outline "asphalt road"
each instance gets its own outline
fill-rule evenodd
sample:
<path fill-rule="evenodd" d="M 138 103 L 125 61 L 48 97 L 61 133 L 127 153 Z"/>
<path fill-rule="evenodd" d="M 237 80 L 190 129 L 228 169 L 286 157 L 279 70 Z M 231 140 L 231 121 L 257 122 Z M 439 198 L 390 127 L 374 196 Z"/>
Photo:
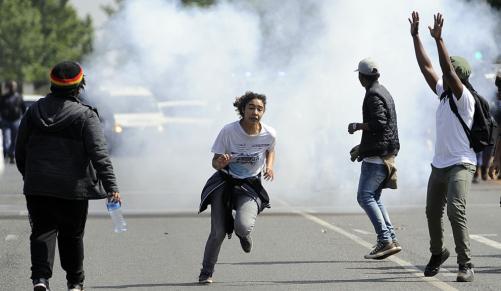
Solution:
<path fill-rule="evenodd" d="M 344 214 L 334 210 L 317 212 L 313 209 L 289 208 L 287 199 L 277 195 L 273 197 L 274 208 L 259 216 L 253 236 L 254 248 L 250 254 L 243 253 L 237 239 L 225 240 L 214 276 L 215 283 L 209 286 L 200 286 L 196 284 L 206 239 L 209 232 L 210 222 L 208 214 L 196 215 L 196 203 L 190 211 L 174 211 L 152 214 L 131 211 L 126 217 L 129 227 L 127 233 L 113 234 L 110 219 L 99 212 L 100 203 L 90 207 L 96 210 L 88 219 L 85 238 L 86 290 L 359 290 L 501 290 L 501 243 L 499 198 L 501 185 L 496 182 L 485 182 L 474 186 L 468 202 L 468 212 L 473 259 L 475 266 L 475 283 L 455 283 L 457 268 L 455 255 L 450 257 L 439 275 L 430 279 L 422 277 L 422 271 L 429 258 L 427 230 L 423 204 L 403 208 L 397 205 L 388 207 L 403 249 L 398 255 L 382 261 L 363 260 L 375 240 L 371 224 L 366 216 L 358 209 Z M 23 196 L 19 194 L 20 178 L 11 167 L 7 167 L 0 180 L 0 290 L 31 290 L 29 252 L 29 225 L 26 216 Z M 56 258 L 51 286 L 53 290 L 65 290 L 64 274 Z M 449 225 L 446 219 L 446 246 L 454 253 L 454 247 Z"/>

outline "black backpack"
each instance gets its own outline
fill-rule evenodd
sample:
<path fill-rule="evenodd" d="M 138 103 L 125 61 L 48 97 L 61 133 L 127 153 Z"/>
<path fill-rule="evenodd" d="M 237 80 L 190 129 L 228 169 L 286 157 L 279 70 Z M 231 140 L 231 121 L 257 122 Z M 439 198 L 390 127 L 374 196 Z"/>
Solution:
<path fill-rule="evenodd" d="M 451 98 L 455 98 L 450 93 L 449 102 L 452 112 L 456 115 L 465 131 L 470 143 L 470 147 L 477 153 L 483 151 L 485 147 L 494 145 L 494 138 L 493 134 L 497 124 L 491 115 L 488 102 L 473 89 L 470 90 L 474 98 L 475 102 L 475 107 L 471 131 L 467 126 L 459 114 L 456 104 Z"/>

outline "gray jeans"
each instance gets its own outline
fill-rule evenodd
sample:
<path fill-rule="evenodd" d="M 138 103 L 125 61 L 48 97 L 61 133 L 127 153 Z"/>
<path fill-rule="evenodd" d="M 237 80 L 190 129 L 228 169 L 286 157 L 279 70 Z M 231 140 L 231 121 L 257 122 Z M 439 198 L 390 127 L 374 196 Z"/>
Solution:
<path fill-rule="evenodd" d="M 443 248 L 443 221 L 442 219 L 445 205 L 447 205 L 447 215 L 450 221 L 455 244 L 455 250 L 457 254 L 457 264 L 466 264 L 471 260 L 469 234 L 467 225 L 466 210 L 466 200 L 470 190 L 472 178 L 476 169 L 476 165 L 466 164 L 461 164 L 443 168 L 436 168 L 432 166 L 432 171 L 429 177 L 426 205 L 426 213 L 430 238 L 430 252 L 435 255 L 440 254 Z"/>
<path fill-rule="evenodd" d="M 222 191 L 217 191 L 211 194 L 211 231 L 206 243 L 203 261 L 203 270 L 208 273 L 212 273 L 214 271 L 214 267 L 217 261 L 221 246 L 226 235 L 225 224 L 225 212 Z M 234 232 L 241 237 L 246 237 L 250 234 L 254 227 L 256 218 L 258 214 L 258 204 L 260 202 L 242 192 L 239 186 L 235 186 L 233 195 L 235 212 L 234 227 Z"/>

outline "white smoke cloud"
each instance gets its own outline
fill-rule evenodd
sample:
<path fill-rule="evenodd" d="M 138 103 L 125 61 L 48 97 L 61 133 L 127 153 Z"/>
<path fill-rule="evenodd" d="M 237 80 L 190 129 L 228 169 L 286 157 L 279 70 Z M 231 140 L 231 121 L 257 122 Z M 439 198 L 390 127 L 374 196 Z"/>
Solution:
<path fill-rule="evenodd" d="M 382 72 L 380 81 L 394 96 L 398 116 L 401 150 L 397 160 L 400 189 L 389 196 L 393 203 L 411 204 L 424 202 L 425 189 L 433 153 L 435 99 L 421 76 L 415 58 L 407 19 L 414 9 L 421 14 L 421 37 L 437 71 L 440 72 L 435 46 L 426 28 L 433 23 L 433 13 L 440 12 L 445 15 L 444 38 L 451 55 L 462 55 L 469 59 L 476 71 L 482 71 L 500 52 L 494 35 L 500 16 L 481 1 L 361 1 L 267 0 L 222 2 L 208 9 L 182 7 L 177 1 L 150 0 L 146 1 L 127 1 L 123 10 L 110 19 L 97 43 L 95 52 L 86 63 L 89 97 L 93 96 L 93 89 L 107 84 L 147 86 L 160 99 L 206 100 L 208 116 L 213 121 L 202 128 L 184 128 L 185 134 L 154 142 L 161 150 L 153 157 L 118 159 L 119 178 L 125 195 L 144 192 L 141 199 L 128 195 L 134 204 L 151 194 L 150 204 L 142 204 L 137 208 L 193 207 L 205 181 L 212 172 L 210 147 L 221 126 L 237 119 L 232 103 L 235 97 L 249 90 L 266 94 L 268 101 L 264 122 L 276 128 L 278 133 L 276 172 L 276 181 L 265 186 L 271 194 L 279 196 L 296 205 L 355 208 L 360 164 L 349 161 L 349 150 L 360 141 L 360 134 L 347 134 L 347 123 L 362 121 L 361 109 L 364 92 L 354 71 L 360 59 L 370 56 L 379 62 Z M 472 82 L 475 87 L 477 78 L 484 87 L 476 89 L 487 96 L 495 91 L 482 80 L 482 74 L 477 74 Z M 482 50 L 484 61 L 474 60 L 474 53 Z"/>

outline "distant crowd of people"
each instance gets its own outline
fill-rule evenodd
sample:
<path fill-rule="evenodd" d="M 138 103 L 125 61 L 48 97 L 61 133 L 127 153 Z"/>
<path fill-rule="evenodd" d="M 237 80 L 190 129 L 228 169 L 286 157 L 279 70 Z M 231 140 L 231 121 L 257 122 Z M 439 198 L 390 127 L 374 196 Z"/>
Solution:
<path fill-rule="evenodd" d="M 15 82 L 6 82 L 6 93 L 0 98 L 0 113 L 3 137 L 4 155 L 10 164 L 15 162 L 22 176 L 31 230 L 30 243 L 33 287 L 35 291 L 48 290 L 54 261 L 56 242 L 58 242 L 61 265 L 66 272 L 68 291 L 83 290 L 85 277 L 83 265 L 84 253 L 83 239 L 89 199 L 108 199 L 122 202 L 103 132 L 96 109 L 81 102 L 80 92 L 85 88 L 84 70 L 80 64 L 72 61 L 63 61 L 50 70 L 50 93 L 26 109 Z M 435 149 L 427 188 L 426 211 L 431 256 L 424 270 L 424 277 L 435 276 L 451 254 L 444 244 L 443 214 L 445 208 L 451 224 L 458 264 L 457 282 L 470 282 L 474 280 L 474 267 L 471 261 L 470 243 L 466 213 L 466 203 L 472 182 L 478 181 L 478 177 L 497 179 L 501 161 L 501 138 L 495 151 L 494 140 L 501 132 L 492 134 L 491 128 L 479 126 L 490 115 L 501 125 L 501 73 L 496 76 L 497 96 L 491 115 L 484 111 L 482 100 L 470 82 L 471 67 L 465 58 L 449 55 L 442 34 L 444 19 L 440 12 L 434 16 L 434 24 L 428 29 L 437 47 L 440 70 L 435 70 L 421 42 L 419 31 L 420 18 L 418 12 L 413 12 L 409 20 L 415 55 L 422 75 L 437 100 Z M 253 244 L 251 237 L 258 215 L 270 206 L 270 198 L 262 183 L 262 179 L 272 181 L 276 175 L 274 170 L 276 135 L 275 129 L 261 121 L 267 108 L 267 96 L 248 91 L 232 103 L 239 117 L 221 129 L 212 146 L 213 156 L 211 162 L 215 172 L 203 187 L 199 211 L 211 208 L 211 225 L 203 256 L 198 282 L 202 284 L 211 284 L 223 240 L 235 233 L 244 252 L 251 252 Z M 396 109 L 394 99 L 390 93 L 378 80 L 382 72 L 377 62 L 370 58 L 365 58 L 358 63 L 358 78 L 365 91 L 362 107 L 362 121 L 348 123 L 348 133 L 353 134 L 361 130 L 361 142 L 350 151 L 351 160 L 362 162 L 356 199 L 374 227 L 376 244 L 364 258 L 380 260 L 396 254 L 403 250 L 382 199 L 382 189 L 397 189 L 396 158 L 400 149 Z"/>

